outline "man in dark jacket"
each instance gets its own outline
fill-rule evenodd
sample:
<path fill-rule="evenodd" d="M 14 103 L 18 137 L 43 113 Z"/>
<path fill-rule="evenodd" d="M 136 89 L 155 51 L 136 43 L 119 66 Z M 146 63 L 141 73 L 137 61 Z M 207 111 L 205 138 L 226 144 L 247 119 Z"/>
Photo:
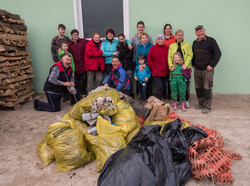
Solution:
<path fill-rule="evenodd" d="M 130 78 L 126 72 L 122 67 L 122 65 L 120 62 L 118 57 L 114 56 L 112 60 L 112 65 L 113 67 L 111 71 L 108 76 L 104 79 L 103 84 L 105 86 L 109 87 L 114 88 L 118 91 L 120 91 L 127 95 L 129 95 L 130 87 Z"/>
<path fill-rule="evenodd" d="M 193 51 L 194 55 L 193 56 L 192 65 L 195 70 L 194 72 L 195 82 L 195 86 L 197 97 L 199 101 L 199 104 L 194 108 L 198 109 L 202 109 L 202 113 L 207 114 L 209 113 L 211 109 L 212 97 L 213 97 L 212 92 L 213 83 L 214 69 L 216 65 L 217 65 L 219 61 L 221 56 L 221 52 L 216 40 L 211 37 L 209 37 L 205 34 L 206 32 L 205 28 L 200 25 L 195 28 L 195 33 L 197 37 L 197 38 L 193 43 Z"/>
<path fill-rule="evenodd" d="M 45 91 L 48 102 L 48 103 L 43 102 L 36 99 L 33 100 L 34 107 L 36 110 L 43 111 L 48 111 L 53 112 L 60 111 L 61 107 L 61 101 L 62 93 L 66 91 L 67 93 L 67 87 L 75 87 L 77 91 L 76 95 L 74 97 L 72 94 L 71 105 L 77 103 L 75 102 L 80 100 L 80 97 L 78 84 L 74 82 L 74 80 L 72 76 L 72 70 L 70 66 L 71 64 L 71 56 L 67 54 L 65 54 L 62 58 L 62 60 L 56 63 L 51 67 L 49 75 L 44 85 L 44 91 Z"/>
<path fill-rule="evenodd" d="M 88 40 L 80 38 L 79 37 L 79 33 L 77 29 L 75 29 L 71 31 L 71 34 L 72 38 L 69 42 L 68 45 L 68 49 L 69 53 L 71 53 L 73 57 L 75 65 L 75 80 L 79 83 L 79 87 L 82 95 L 83 94 L 85 97 L 87 94 L 86 88 L 87 82 L 87 72 L 84 71 L 84 59 L 85 47 L 88 42 Z"/>

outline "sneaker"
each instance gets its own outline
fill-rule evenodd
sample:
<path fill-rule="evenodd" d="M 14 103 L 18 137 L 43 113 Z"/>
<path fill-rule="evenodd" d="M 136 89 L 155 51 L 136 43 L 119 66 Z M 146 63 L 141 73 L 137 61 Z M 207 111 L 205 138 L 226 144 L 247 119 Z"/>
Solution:
<path fill-rule="evenodd" d="M 204 107 L 202 105 L 199 105 L 195 106 L 195 109 L 202 109 Z"/>
<path fill-rule="evenodd" d="M 33 105 L 34 109 L 38 111 L 38 108 L 37 103 L 38 99 L 34 99 L 33 101 Z"/>
<path fill-rule="evenodd" d="M 185 103 L 185 107 L 188 108 L 190 108 L 190 104 L 187 100 Z"/>
<path fill-rule="evenodd" d="M 208 108 L 203 108 L 202 113 L 204 114 L 208 114 L 210 111 L 210 109 Z"/>

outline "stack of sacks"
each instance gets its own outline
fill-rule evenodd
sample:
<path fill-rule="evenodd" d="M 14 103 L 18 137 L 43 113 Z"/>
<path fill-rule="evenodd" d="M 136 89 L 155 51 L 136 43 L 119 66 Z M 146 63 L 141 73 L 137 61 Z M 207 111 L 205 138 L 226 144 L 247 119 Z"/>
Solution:
<path fill-rule="evenodd" d="M 37 151 L 43 162 L 45 167 L 55 159 L 58 167 L 58 171 L 68 171 L 82 166 L 92 161 L 96 158 L 97 172 L 100 172 L 105 162 L 112 154 L 121 149 L 126 147 L 126 146 L 132 138 L 139 130 L 141 128 L 138 118 L 129 103 L 120 99 L 118 92 L 114 89 L 110 88 L 107 90 L 93 91 L 88 97 L 76 103 L 68 113 L 64 115 L 64 116 L 60 122 L 49 126 L 49 130 L 45 135 L 45 140 L 38 144 Z M 82 119 L 82 114 L 91 112 L 93 103 L 96 99 L 103 96 L 106 97 L 110 97 L 114 106 L 111 108 L 97 109 L 96 112 L 102 115 L 106 115 L 111 117 L 111 122 L 104 119 L 100 116 L 98 116 L 96 126 L 98 135 L 92 135 L 87 133 L 87 129 L 88 125 Z M 115 124 L 114 127 L 111 123 Z"/>

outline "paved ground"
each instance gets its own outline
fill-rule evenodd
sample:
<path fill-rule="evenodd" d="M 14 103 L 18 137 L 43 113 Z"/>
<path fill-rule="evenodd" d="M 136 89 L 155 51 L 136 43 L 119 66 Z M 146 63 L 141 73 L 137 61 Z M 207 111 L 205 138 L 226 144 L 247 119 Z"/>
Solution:
<path fill-rule="evenodd" d="M 61 111 L 57 113 L 39 112 L 34 110 L 31 102 L 23 104 L 23 109 L 17 111 L 9 110 L 0 110 L 0 185 L 8 186 L 19 185 L 21 186 L 44 185 L 85 186 L 92 186 L 96 185 L 99 174 L 95 173 L 96 169 L 95 161 L 85 166 L 69 172 L 56 173 L 56 162 L 52 163 L 48 167 L 44 167 L 36 151 L 37 144 L 43 139 L 43 135 L 47 132 L 48 126 L 53 123 L 57 122 L 56 115 L 61 117 L 71 109 L 69 102 L 63 103 Z M 242 154 L 242 160 L 233 162 L 232 170 L 232 174 L 235 179 L 234 186 L 247 186 L 250 182 L 250 140 L 249 136 L 250 130 L 250 95 L 220 95 L 214 95 L 213 106 L 213 110 L 207 115 L 202 114 L 200 110 L 195 110 L 194 107 L 197 101 L 194 95 L 191 95 L 190 102 L 192 107 L 185 112 L 178 110 L 177 113 L 192 124 L 203 125 L 209 128 L 216 129 L 221 133 L 224 139 L 225 146 L 234 150 Z M 198 181 L 192 178 L 186 185 L 191 186 L 195 185 L 204 186 L 212 185 L 211 180 L 207 180 Z M 45 100 L 44 94 L 38 94 L 34 96 Z"/>

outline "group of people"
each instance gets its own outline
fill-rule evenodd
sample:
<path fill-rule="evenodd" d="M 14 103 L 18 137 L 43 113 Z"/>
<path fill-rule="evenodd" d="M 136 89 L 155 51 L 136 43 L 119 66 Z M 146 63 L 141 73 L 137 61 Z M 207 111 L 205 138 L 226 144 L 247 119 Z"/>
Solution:
<path fill-rule="evenodd" d="M 188 101 L 190 90 L 191 67 L 193 66 L 194 70 L 195 86 L 197 97 L 199 102 L 195 109 L 202 109 L 202 113 L 208 114 L 211 109 L 213 80 L 214 68 L 220 60 L 221 52 L 216 40 L 206 35 L 206 31 L 204 27 L 200 25 L 195 28 L 195 33 L 197 37 L 192 46 L 188 43 L 184 41 L 184 30 L 178 29 L 173 36 L 172 31 L 172 26 L 169 24 L 164 25 L 163 34 L 157 34 L 156 39 L 156 44 L 153 46 L 153 41 L 151 36 L 144 32 L 145 26 L 144 21 L 139 21 L 137 24 L 138 33 L 133 36 L 132 43 L 122 34 L 117 35 L 119 40 L 115 39 L 115 31 L 109 28 L 106 32 L 106 39 L 102 41 L 100 33 L 95 32 L 91 40 L 79 38 L 79 32 L 75 29 L 71 31 L 71 39 L 64 35 L 66 27 L 61 24 L 58 27 L 59 34 L 52 39 L 51 48 L 52 57 L 55 63 L 51 68 L 49 75 L 45 83 L 44 88 L 49 103 L 45 103 L 36 99 L 33 101 L 35 110 L 60 111 L 60 99 L 63 95 L 63 102 L 68 100 L 67 92 L 69 87 L 75 87 L 77 94 L 71 100 L 71 105 L 78 101 L 94 89 L 94 78 L 96 82 L 96 86 L 109 86 L 130 96 L 137 100 L 141 99 L 140 104 L 146 105 L 146 99 L 152 95 L 152 83 L 155 82 L 157 88 L 155 96 L 159 99 L 172 99 L 173 110 L 177 110 L 177 102 L 180 101 L 182 110 L 185 111 L 190 105 Z M 136 95 L 134 95 L 132 80 L 134 78 L 136 82 Z M 107 74 L 105 79 L 102 78 L 105 70 Z"/>

